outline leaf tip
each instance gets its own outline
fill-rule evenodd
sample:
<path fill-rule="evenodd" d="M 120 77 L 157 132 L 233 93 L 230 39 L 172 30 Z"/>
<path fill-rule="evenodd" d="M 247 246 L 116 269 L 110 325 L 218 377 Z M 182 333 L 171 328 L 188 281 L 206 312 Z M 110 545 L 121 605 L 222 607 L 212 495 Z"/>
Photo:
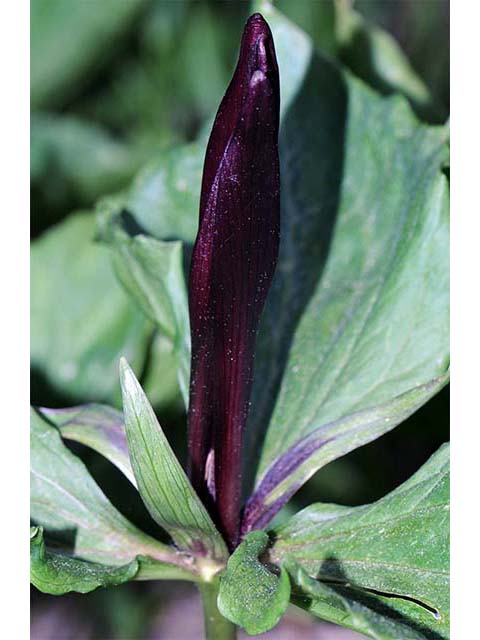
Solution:
<path fill-rule="evenodd" d="M 119 360 L 119 371 L 121 376 L 125 373 L 123 372 L 130 370 L 130 367 L 127 360 L 124 356 L 121 356 Z"/>
<path fill-rule="evenodd" d="M 136 393 L 137 393 L 140 385 L 136 377 L 134 372 L 128 363 L 125 357 L 121 356 L 119 363 L 119 371 L 120 379 L 122 390 L 123 396 L 131 396 Z"/>

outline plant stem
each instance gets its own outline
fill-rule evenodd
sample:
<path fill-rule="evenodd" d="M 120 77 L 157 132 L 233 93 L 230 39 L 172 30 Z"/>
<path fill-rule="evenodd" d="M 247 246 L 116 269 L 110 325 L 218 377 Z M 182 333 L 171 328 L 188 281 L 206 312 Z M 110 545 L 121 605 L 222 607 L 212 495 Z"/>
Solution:
<path fill-rule="evenodd" d="M 236 626 L 221 615 L 217 606 L 217 600 L 219 583 L 218 578 L 212 581 L 198 584 L 202 600 L 204 617 L 205 635 L 206 640 L 236 640 Z"/>

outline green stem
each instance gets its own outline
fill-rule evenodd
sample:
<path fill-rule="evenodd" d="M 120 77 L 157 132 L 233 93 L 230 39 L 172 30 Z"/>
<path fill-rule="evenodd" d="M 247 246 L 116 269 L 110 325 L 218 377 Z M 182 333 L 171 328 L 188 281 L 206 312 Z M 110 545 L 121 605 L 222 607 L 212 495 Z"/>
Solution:
<path fill-rule="evenodd" d="M 218 609 L 217 604 L 218 589 L 219 583 L 218 578 L 210 582 L 200 583 L 198 585 L 202 600 L 204 617 L 205 635 L 206 640 L 236 640 L 236 626 L 221 615 Z"/>

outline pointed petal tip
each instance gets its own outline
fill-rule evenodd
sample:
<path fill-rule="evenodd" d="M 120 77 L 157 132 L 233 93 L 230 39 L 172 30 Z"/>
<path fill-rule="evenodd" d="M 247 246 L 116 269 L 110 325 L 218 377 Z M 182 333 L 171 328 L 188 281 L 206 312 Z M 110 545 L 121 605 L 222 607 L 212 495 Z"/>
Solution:
<path fill-rule="evenodd" d="M 254 13 L 248 20 L 244 29 L 242 41 L 242 51 L 239 64 L 241 65 L 241 60 L 249 60 L 248 68 L 250 75 L 254 74 L 256 70 L 261 70 L 266 76 L 272 74 L 276 76 L 278 73 L 278 68 L 275 53 L 272 34 L 268 24 L 260 13 Z M 278 79 L 274 82 L 278 85 Z"/>
<path fill-rule="evenodd" d="M 267 25 L 267 23 L 260 12 L 256 12 L 250 16 L 247 21 L 247 25 L 253 23 L 251 24 Z"/>
<path fill-rule="evenodd" d="M 244 31 L 244 39 L 251 45 L 255 43 L 261 36 L 267 37 L 271 37 L 271 32 L 267 22 L 260 13 L 255 13 L 249 17 L 245 26 Z"/>
<path fill-rule="evenodd" d="M 119 360 L 119 371 L 121 375 L 126 371 L 128 371 L 130 368 L 128 363 L 125 357 L 123 356 L 121 356 Z"/>
<path fill-rule="evenodd" d="M 119 361 L 119 374 L 122 392 L 127 392 L 131 395 L 137 388 L 138 382 L 134 373 L 125 357 L 122 356 Z"/>

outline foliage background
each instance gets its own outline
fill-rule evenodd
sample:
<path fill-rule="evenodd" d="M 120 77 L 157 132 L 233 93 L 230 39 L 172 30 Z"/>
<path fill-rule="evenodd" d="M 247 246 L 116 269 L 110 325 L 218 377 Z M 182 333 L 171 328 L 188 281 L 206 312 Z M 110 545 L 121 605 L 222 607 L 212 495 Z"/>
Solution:
<path fill-rule="evenodd" d="M 104 381 L 104 363 L 120 340 L 124 352 L 130 348 L 161 422 L 177 452 L 185 451 L 184 417 L 177 387 L 161 337 L 154 335 L 119 292 L 111 294 L 107 307 L 97 294 L 98 279 L 106 289 L 117 287 L 111 274 L 104 273 L 105 249 L 97 245 L 84 251 L 78 247 L 93 228 L 93 206 L 100 196 L 121 190 L 150 157 L 182 142 L 193 140 L 212 116 L 228 83 L 235 62 L 240 35 L 249 11 L 249 2 L 195 0 L 31 0 L 31 108 L 32 359 L 31 402 L 36 405 L 57 407 L 97 400 L 120 404 L 116 380 Z M 75 593 L 59 599 L 32 590 L 32 639 L 198 637 L 200 607 L 190 586 L 165 583 L 130 583 L 81 596 Z M 359 505 L 381 497 L 405 480 L 448 438 L 448 387 L 393 432 L 323 468 L 295 498 L 294 510 L 314 500 Z M 449 6 L 447 0 L 358 0 L 353 6 L 365 19 L 392 34 L 434 97 L 431 106 L 419 114 L 430 122 L 445 122 L 449 106 Z M 369 71 L 369 48 L 361 41 L 345 55 L 335 31 L 332 2 L 328 0 L 279 0 L 276 5 L 310 34 L 317 45 L 384 93 L 390 89 L 377 83 Z M 134 521 L 148 530 L 152 525 L 145 511 L 131 512 L 129 483 L 101 457 L 78 446 L 74 447 L 96 478 L 101 477 L 108 496 Z M 269 637 L 340 638 L 360 637 L 350 632 L 317 623 L 294 610 Z M 86 358 L 105 344 L 105 351 L 93 365 L 77 374 L 59 368 L 57 362 L 80 357 L 71 345 L 87 343 Z M 70 226 L 70 245 L 61 249 L 60 225 Z M 67 255 L 76 262 L 75 275 L 63 273 L 62 265 Z M 81 284 L 90 291 L 82 307 L 78 300 Z M 74 212 L 87 211 L 80 222 Z"/>

